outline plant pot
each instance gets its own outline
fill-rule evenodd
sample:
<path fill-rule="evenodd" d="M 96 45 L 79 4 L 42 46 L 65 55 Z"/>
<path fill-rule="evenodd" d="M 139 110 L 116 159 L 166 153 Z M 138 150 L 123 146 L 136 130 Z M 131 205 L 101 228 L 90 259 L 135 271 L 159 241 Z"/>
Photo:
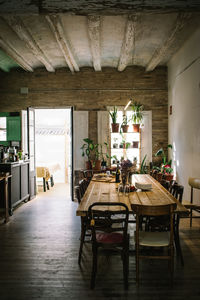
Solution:
<path fill-rule="evenodd" d="M 92 166 L 91 161 L 87 161 L 85 162 L 86 166 L 86 170 L 91 170 L 92 168 Z"/>
<path fill-rule="evenodd" d="M 101 160 L 94 160 L 96 161 L 92 161 L 92 169 L 97 171 L 101 170 Z"/>
<path fill-rule="evenodd" d="M 164 179 L 170 182 L 173 180 L 173 174 L 165 174 L 164 177 Z"/>
<path fill-rule="evenodd" d="M 140 126 L 140 124 L 132 124 L 133 126 L 133 132 L 139 132 Z"/>
<path fill-rule="evenodd" d="M 138 148 L 139 146 L 139 142 L 138 141 L 134 141 L 132 142 L 133 148 Z"/>
<path fill-rule="evenodd" d="M 162 180 L 163 174 L 161 173 L 157 173 L 156 176 L 156 180 L 160 182 Z"/>
<path fill-rule="evenodd" d="M 113 148 L 118 148 L 118 144 L 117 143 L 113 143 Z"/>
<path fill-rule="evenodd" d="M 119 123 L 113 123 L 111 124 L 112 128 L 112 132 L 115 133 L 119 132 Z"/>
<path fill-rule="evenodd" d="M 129 125 L 121 125 L 121 126 L 123 133 L 127 133 L 128 131 Z"/>

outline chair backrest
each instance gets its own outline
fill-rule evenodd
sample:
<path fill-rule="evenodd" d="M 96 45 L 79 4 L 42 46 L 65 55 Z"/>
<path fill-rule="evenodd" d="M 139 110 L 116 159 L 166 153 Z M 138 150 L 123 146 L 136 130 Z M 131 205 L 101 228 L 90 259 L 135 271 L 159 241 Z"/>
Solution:
<path fill-rule="evenodd" d="M 178 184 L 175 180 L 172 180 L 170 183 L 169 191 L 173 196 L 174 190 L 174 186 Z"/>
<path fill-rule="evenodd" d="M 184 188 L 181 184 L 180 186 L 176 181 L 174 184 L 170 186 L 170 193 L 181 203 L 182 203 L 183 193 L 184 192 Z"/>
<path fill-rule="evenodd" d="M 162 179 L 160 183 L 161 183 L 161 184 L 165 189 L 169 190 L 170 186 L 170 182 L 164 179 Z"/>
<path fill-rule="evenodd" d="M 88 216 L 90 221 L 91 229 L 92 229 L 93 241 L 96 241 L 96 232 L 104 232 L 108 233 L 117 232 L 121 232 L 123 235 L 123 240 L 126 241 L 128 224 L 129 210 L 127 206 L 123 203 L 117 202 L 96 202 L 91 205 L 90 206 L 88 210 Z"/>
<path fill-rule="evenodd" d="M 81 197 L 82 199 L 81 195 L 80 188 L 79 186 L 75 186 L 75 196 L 78 201 L 79 205 L 81 202 Z"/>
<path fill-rule="evenodd" d="M 173 212 L 177 205 L 175 204 L 177 203 L 171 203 L 173 204 L 161 205 L 133 205 L 133 211 L 136 215 L 141 216 L 157 216 L 168 215 Z"/>
<path fill-rule="evenodd" d="M 189 177 L 188 184 L 193 188 L 200 189 L 200 178 L 195 178 Z"/>
<path fill-rule="evenodd" d="M 177 203 L 171 203 L 173 204 L 163 205 L 157 205 L 153 206 L 143 205 L 134 205 L 133 207 L 133 211 L 136 215 L 136 243 L 139 243 L 139 239 L 140 221 L 140 217 L 143 216 L 151 217 L 164 216 L 168 216 L 169 218 L 169 222 L 168 231 L 170 231 L 170 244 L 174 243 L 173 242 L 173 224 L 174 220 L 173 215 L 174 217 L 174 211 L 177 205 L 175 204 Z"/>
<path fill-rule="evenodd" d="M 84 177 L 85 179 L 89 181 L 92 179 L 93 175 L 93 170 L 85 170 L 83 171 Z"/>
<path fill-rule="evenodd" d="M 79 181 L 79 185 L 80 189 L 81 199 L 83 197 L 88 186 L 87 180 L 85 179 L 83 179 Z"/>

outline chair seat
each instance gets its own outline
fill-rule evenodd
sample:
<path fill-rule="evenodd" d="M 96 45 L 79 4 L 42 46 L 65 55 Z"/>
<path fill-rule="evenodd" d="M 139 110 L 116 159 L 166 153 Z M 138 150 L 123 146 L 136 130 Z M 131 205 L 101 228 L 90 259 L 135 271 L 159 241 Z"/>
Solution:
<path fill-rule="evenodd" d="M 105 233 L 106 232 L 102 233 L 96 233 L 96 237 L 97 243 L 110 244 L 118 244 L 123 242 L 123 235 L 120 233 L 115 232 L 109 233 Z"/>
<path fill-rule="evenodd" d="M 169 232 L 152 232 L 140 231 L 139 234 L 139 243 L 141 246 L 158 247 L 164 247 L 169 246 L 170 238 Z"/>

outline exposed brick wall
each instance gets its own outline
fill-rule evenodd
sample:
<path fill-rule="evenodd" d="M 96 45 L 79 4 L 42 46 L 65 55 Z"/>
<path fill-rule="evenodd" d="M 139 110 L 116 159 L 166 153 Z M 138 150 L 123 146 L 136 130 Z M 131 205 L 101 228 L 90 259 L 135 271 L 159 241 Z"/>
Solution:
<path fill-rule="evenodd" d="M 16 70 L 9 73 L 0 72 L 0 111 L 18 111 L 25 109 L 29 106 L 38 107 L 58 107 L 74 106 L 78 110 L 89 110 L 89 137 L 97 141 L 97 110 L 106 110 L 106 106 L 115 105 L 125 105 L 131 97 L 138 101 L 144 105 L 145 110 L 152 110 L 152 120 L 153 154 L 161 146 L 166 146 L 168 137 L 168 108 L 167 104 L 168 100 L 167 83 L 167 68 L 163 67 L 158 68 L 152 72 L 146 73 L 143 67 L 130 67 L 120 73 L 116 69 L 106 68 L 101 72 L 96 72 L 91 68 L 85 68 L 73 75 L 65 69 L 58 70 L 54 73 L 50 73 L 44 70 L 37 70 L 32 73 L 28 73 L 24 71 Z M 20 87 L 28 87 L 29 91 L 28 95 L 24 95 L 20 94 Z"/>

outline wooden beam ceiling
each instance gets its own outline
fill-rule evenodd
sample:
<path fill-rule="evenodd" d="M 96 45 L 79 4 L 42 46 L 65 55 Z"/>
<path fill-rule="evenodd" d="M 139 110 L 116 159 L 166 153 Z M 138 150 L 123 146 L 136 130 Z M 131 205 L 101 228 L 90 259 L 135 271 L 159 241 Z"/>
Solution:
<path fill-rule="evenodd" d="M 135 43 L 135 38 L 136 26 L 138 18 L 138 14 L 134 15 L 132 15 L 128 16 L 126 27 L 126 29 L 122 46 L 121 51 L 120 57 L 118 65 L 118 71 L 122 71 L 126 68 L 128 61 L 130 57 L 130 53 L 133 55 Z M 132 50 L 132 54 L 131 52 Z"/>
<path fill-rule="evenodd" d="M 69 43 L 69 41 L 67 41 L 64 31 L 61 21 L 60 17 L 57 15 L 48 15 L 50 16 L 46 16 L 46 18 L 54 35 L 57 42 L 62 52 L 67 64 L 69 67 L 72 73 L 75 71 L 79 71 L 79 67 L 75 59 Z"/>
<path fill-rule="evenodd" d="M 169 48 L 173 48 L 173 44 L 175 44 L 178 35 L 181 31 L 183 28 L 183 27 L 187 25 L 188 18 L 192 17 L 190 13 L 179 13 L 177 17 L 176 21 L 171 32 L 169 36 L 164 43 L 159 49 L 156 49 L 151 59 L 146 67 L 146 71 L 152 71 L 156 68 L 166 55 L 166 53 L 171 49 Z"/>
<path fill-rule="evenodd" d="M 20 55 L 16 49 L 7 42 L 0 37 L 0 46 L 8 56 L 9 56 L 19 65 L 26 71 L 34 72 L 32 68 L 26 60 Z"/>
<path fill-rule="evenodd" d="M 93 60 L 93 64 L 95 71 L 101 71 L 101 63 L 100 44 L 100 16 L 88 16 L 88 30 L 90 39 L 90 43 Z"/>
<path fill-rule="evenodd" d="M 26 46 L 31 50 L 34 55 L 39 61 L 43 63 L 47 70 L 47 71 L 51 72 L 55 72 L 55 70 L 46 55 L 39 46 L 34 39 L 31 34 L 27 27 L 25 27 L 21 18 L 16 16 L 9 16 L 5 18 L 4 19 L 15 32 L 21 40 L 25 42 Z"/>

